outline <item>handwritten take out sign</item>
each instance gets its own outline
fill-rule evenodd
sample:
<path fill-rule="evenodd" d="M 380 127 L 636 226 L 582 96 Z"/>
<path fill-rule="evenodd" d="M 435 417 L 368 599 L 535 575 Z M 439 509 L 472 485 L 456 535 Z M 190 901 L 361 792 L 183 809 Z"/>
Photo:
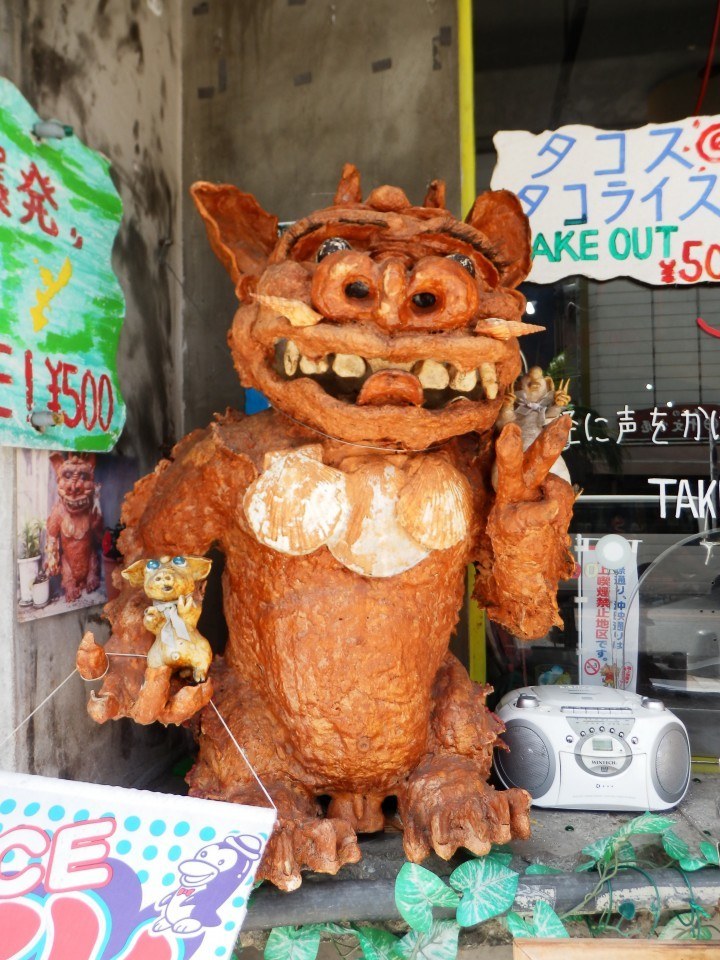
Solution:
<path fill-rule="evenodd" d="M 122 214 L 121 202 L 109 176 L 109 162 L 74 138 L 38 140 L 31 131 L 40 118 L 10 82 L 0 77 L 0 445 L 96 451 L 111 450 L 124 424 L 125 412 L 114 363 L 124 310 L 123 296 L 111 266 L 111 252 Z"/>
<path fill-rule="evenodd" d="M 529 280 L 546 284 L 576 273 L 602 280 L 626 276 L 654 285 L 720 282 L 720 116 L 689 118 L 675 123 L 654 124 L 627 131 L 610 131 L 574 124 L 536 135 L 521 131 L 496 133 L 494 141 L 499 157 L 492 179 L 493 189 L 505 188 L 517 193 L 530 220 L 533 237 L 533 265 Z"/>
<path fill-rule="evenodd" d="M 246 911 L 253 880 L 277 814 L 271 809 L 0 772 L 0 960 L 47 958 L 53 960 L 218 960 L 230 957 Z"/>

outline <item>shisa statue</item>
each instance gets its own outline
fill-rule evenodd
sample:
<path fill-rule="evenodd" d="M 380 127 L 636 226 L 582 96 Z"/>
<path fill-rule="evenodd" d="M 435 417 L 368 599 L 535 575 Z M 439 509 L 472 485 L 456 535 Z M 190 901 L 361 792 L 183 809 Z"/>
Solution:
<path fill-rule="evenodd" d="M 572 573 L 567 534 L 574 496 L 570 483 L 547 473 L 567 441 L 569 417 L 555 417 L 524 452 L 519 425 L 510 422 L 496 438 L 493 428 L 506 394 L 521 371 L 518 337 L 539 329 L 521 321 L 526 300 L 515 288 L 530 270 L 530 229 L 516 197 L 504 190 L 479 196 L 463 224 L 444 208 L 444 184 L 433 181 L 421 207 L 412 205 L 401 189 L 382 185 L 362 200 L 359 172 L 346 165 L 333 204 L 298 221 L 278 239 L 277 221 L 250 196 L 230 186 L 199 183 L 191 189 L 213 248 L 232 278 L 240 304 L 228 339 L 241 383 L 264 392 L 273 409 L 248 417 L 229 411 L 188 437 L 125 499 L 121 550 L 128 560 L 206 554 L 214 544 L 226 555 L 222 598 L 230 635 L 223 655 L 215 658 L 206 681 L 195 685 L 173 673 L 168 697 L 152 719 L 177 724 L 195 716 L 200 755 L 188 778 L 192 795 L 248 803 L 263 803 L 261 791 L 208 702 L 211 698 L 278 806 L 279 818 L 258 875 L 289 891 L 300 885 L 302 868 L 332 873 L 361 857 L 356 834 L 383 830 L 385 798 L 397 797 L 407 857 L 418 863 L 433 850 L 447 859 L 461 846 L 483 856 L 493 844 L 529 836 L 529 795 L 520 789 L 497 792 L 486 783 L 502 724 L 484 705 L 489 688 L 474 684 L 447 648 L 463 599 L 467 564 L 477 564 L 476 595 L 491 617 L 522 639 L 536 638 L 560 622 L 556 601 L 557 582 Z M 99 722 L 132 714 L 145 678 L 142 658 L 113 657 L 99 694 L 90 698 L 89 713 Z M 127 584 L 105 610 L 113 629 L 106 651 L 144 654 L 155 639 L 143 624 L 146 597 Z M 79 654 L 81 673 L 98 676 L 105 668 L 90 637 Z M 497 490 L 491 484 L 492 462 L 497 462 Z"/>

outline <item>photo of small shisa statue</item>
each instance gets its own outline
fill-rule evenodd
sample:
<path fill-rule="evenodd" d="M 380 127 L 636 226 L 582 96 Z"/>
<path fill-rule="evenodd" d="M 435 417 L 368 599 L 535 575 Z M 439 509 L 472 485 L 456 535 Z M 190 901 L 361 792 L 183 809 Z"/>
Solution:
<path fill-rule="evenodd" d="M 20 620 L 49 616 L 69 610 L 104 603 L 108 598 L 106 587 L 108 570 L 103 568 L 103 536 L 107 523 L 119 521 L 120 501 L 137 473 L 134 463 L 117 458 L 86 453 L 21 450 L 16 454 L 18 538 L 18 596 L 17 615 Z"/>

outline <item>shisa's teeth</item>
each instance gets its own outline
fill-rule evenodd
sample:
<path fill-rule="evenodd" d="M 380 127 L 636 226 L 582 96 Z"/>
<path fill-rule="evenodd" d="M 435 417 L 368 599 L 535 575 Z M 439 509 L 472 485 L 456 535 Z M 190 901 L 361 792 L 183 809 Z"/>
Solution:
<path fill-rule="evenodd" d="M 283 363 L 285 374 L 289 377 L 293 376 L 297 370 L 300 357 L 300 352 L 295 342 L 291 340 L 287 342 L 283 358 Z"/>
<path fill-rule="evenodd" d="M 450 387 L 455 390 L 468 393 L 475 389 L 478 379 L 478 375 L 476 370 L 472 370 L 465 372 L 455 369 L 449 380 Z"/>
<path fill-rule="evenodd" d="M 433 360 L 422 360 L 413 367 L 413 373 L 417 376 L 424 389 L 435 389 L 442 390 L 448 387 L 450 379 L 450 375 L 447 367 L 443 364 Z"/>
<path fill-rule="evenodd" d="M 310 375 L 322 374 L 328 371 L 330 366 L 328 360 L 324 357 L 316 360 L 300 355 L 299 364 L 300 369 L 303 374 Z"/>
<path fill-rule="evenodd" d="M 498 388 L 498 383 L 495 365 L 491 363 L 482 363 L 479 368 L 480 380 L 484 388 L 487 398 L 491 400 L 497 398 Z"/>
<path fill-rule="evenodd" d="M 368 365 L 373 373 L 379 370 L 388 369 L 395 369 L 408 372 L 411 371 L 414 361 L 408 362 L 393 361 L 380 358 L 372 358 L 367 361 Z"/>
<path fill-rule="evenodd" d="M 345 354 L 336 354 L 332 364 L 333 371 L 340 377 L 362 377 L 365 373 L 365 362 L 363 358 L 357 355 Z"/>

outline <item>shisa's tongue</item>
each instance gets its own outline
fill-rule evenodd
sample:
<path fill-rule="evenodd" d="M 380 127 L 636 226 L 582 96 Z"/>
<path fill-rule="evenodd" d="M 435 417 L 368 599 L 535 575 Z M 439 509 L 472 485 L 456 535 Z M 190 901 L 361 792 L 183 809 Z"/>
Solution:
<path fill-rule="evenodd" d="M 418 378 L 411 373 L 399 370 L 389 369 L 378 371 L 370 376 L 363 384 L 356 402 L 360 405 L 407 405 L 422 406 L 424 398 L 423 388 Z"/>

